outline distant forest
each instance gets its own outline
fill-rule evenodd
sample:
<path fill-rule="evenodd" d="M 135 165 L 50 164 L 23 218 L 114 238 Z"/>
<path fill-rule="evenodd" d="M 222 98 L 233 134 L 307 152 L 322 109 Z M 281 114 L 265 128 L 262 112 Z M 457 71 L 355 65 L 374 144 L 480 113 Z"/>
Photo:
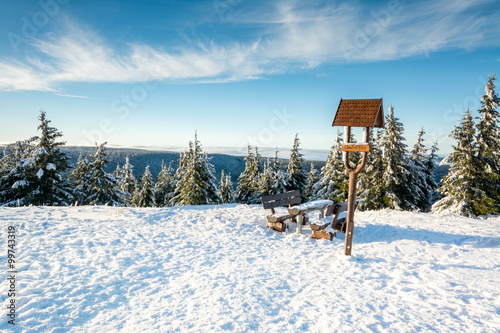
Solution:
<path fill-rule="evenodd" d="M 129 156 L 130 162 L 134 167 L 134 174 L 138 179 L 143 173 L 148 164 L 153 177 L 156 179 L 161 169 L 162 160 L 167 165 L 172 161 L 172 167 L 176 169 L 180 154 L 179 152 L 160 151 L 154 151 L 142 149 L 120 148 L 107 148 L 110 162 L 105 169 L 107 172 L 111 173 L 116 169 L 117 163 L 121 166 L 125 163 L 126 156 Z M 217 179 L 220 179 L 223 169 L 226 175 L 230 173 L 232 182 L 237 184 L 239 175 L 243 172 L 245 165 L 244 156 L 235 156 L 224 154 L 208 154 L 215 169 Z M 70 163 L 75 165 L 80 154 L 84 156 L 92 154 L 96 151 L 95 145 L 91 147 L 73 146 L 62 146 L 61 151 L 71 158 Z M 443 165 L 437 167 L 434 173 L 436 182 L 439 184 L 440 180 L 448 173 L 449 165 Z M 313 161 L 315 168 L 319 170 L 325 165 L 326 161 Z M 303 166 L 308 173 L 310 170 L 310 161 Z M 288 165 L 288 159 L 281 159 L 283 165 Z M 289 151 L 279 151 L 283 155 L 289 155 Z M 262 157 L 261 164 L 263 165 L 266 159 Z M 2 151 L 6 146 L 0 146 Z"/>
<path fill-rule="evenodd" d="M 142 149 L 114 148 L 107 148 L 110 161 L 109 165 L 106 167 L 106 171 L 112 173 L 118 163 L 122 166 L 125 162 L 126 156 L 129 156 L 130 162 L 134 167 L 134 175 L 139 178 L 143 173 L 148 164 L 152 175 L 156 178 L 161 169 L 161 164 L 163 160 L 167 166 L 172 160 L 172 166 L 176 169 L 180 153 L 176 152 L 160 151 L 153 151 Z M 235 156 L 224 154 L 208 154 L 211 159 L 211 163 L 215 166 L 217 180 L 220 179 L 221 171 L 224 170 L 226 174 L 230 173 L 232 182 L 237 183 L 239 175 L 243 172 L 245 165 L 244 156 Z M 86 155 L 94 153 L 96 148 L 94 147 L 64 146 L 60 149 L 71 159 L 70 161 L 73 165 L 77 161 L 79 154 Z M 435 179 L 437 183 L 446 175 L 449 169 L 449 165 L 441 165 L 435 171 Z M 308 173 L 310 170 L 310 162 L 314 162 L 314 167 L 319 170 L 325 165 L 326 161 L 309 161 L 303 166 Z M 281 159 L 283 165 L 288 165 L 288 159 Z M 283 155 L 288 155 L 290 151 L 279 151 Z M 262 166 L 267 158 L 261 157 Z"/>

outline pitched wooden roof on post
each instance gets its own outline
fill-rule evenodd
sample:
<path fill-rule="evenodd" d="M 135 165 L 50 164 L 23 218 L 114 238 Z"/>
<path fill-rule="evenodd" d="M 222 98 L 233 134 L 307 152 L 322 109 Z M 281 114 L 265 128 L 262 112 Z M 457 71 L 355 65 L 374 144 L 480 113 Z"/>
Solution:
<path fill-rule="evenodd" d="M 382 98 L 378 99 L 341 99 L 332 125 L 333 126 L 369 127 L 374 127 L 383 128 L 385 124 L 384 125 L 383 103 Z"/>

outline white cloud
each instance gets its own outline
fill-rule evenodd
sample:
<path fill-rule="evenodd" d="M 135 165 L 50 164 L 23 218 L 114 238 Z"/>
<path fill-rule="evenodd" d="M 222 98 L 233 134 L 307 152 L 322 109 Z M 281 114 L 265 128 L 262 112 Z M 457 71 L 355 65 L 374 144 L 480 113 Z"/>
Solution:
<path fill-rule="evenodd" d="M 55 95 L 63 97 L 76 98 L 82 99 L 86 99 L 89 97 L 85 96 L 77 95 L 63 94 L 59 93 L 55 93 Z"/>
<path fill-rule="evenodd" d="M 245 17 L 239 16 L 240 24 L 253 27 L 255 39 L 245 44 L 236 42 L 224 45 L 213 43 L 188 42 L 183 49 L 172 51 L 143 44 L 113 45 L 85 27 L 68 22 L 64 34 L 33 41 L 38 56 L 28 56 L 25 61 L 0 59 L 0 90 L 28 90 L 53 91 L 63 82 L 134 82 L 152 80 L 165 80 L 175 82 L 224 82 L 259 78 L 263 76 L 310 69 L 325 63 L 344 63 L 354 61 L 375 61 L 395 59 L 449 49 L 472 49 L 483 46 L 500 45 L 500 14 L 495 11 L 484 13 L 483 3 L 475 2 L 441 0 L 437 1 L 401 2 L 390 1 L 386 3 L 355 5 L 351 2 L 306 4 L 299 2 L 283 2 L 269 9 L 265 15 L 249 14 Z M 252 22 L 259 22 L 258 29 Z"/>
<path fill-rule="evenodd" d="M 429 1 L 407 2 L 391 1 L 358 7 L 348 3 L 330 4 L 313 9 L 303 9 L 288 5 L 281 6 L 279 12 L 281 23 L 266 46 L 269 55 L 276 58 L 287 58 L 299 62 L 317 62 L 321 63 L 330 61 L 340 63 L 354 61 L 375 61 L 396 59 L 448 49 L 469 49 L 500 44 L 500 13 L 493 11 L 485 14 L 482 5 L 491 1 L 473 2 L 440 0 L 442 1 Z"/>

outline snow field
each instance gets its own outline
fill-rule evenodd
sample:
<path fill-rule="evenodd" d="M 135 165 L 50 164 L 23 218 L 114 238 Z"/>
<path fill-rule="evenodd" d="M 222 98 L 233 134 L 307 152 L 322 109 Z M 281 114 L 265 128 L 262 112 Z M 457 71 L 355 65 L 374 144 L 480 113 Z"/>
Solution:
<path fill-rule="evenodd" d="M 160 208 L 69 207 L 65 208 L 43 207 L 0 208 L 3 232 L 9 224 L 17 227 L 18 313 L 16 329 L 20 332 L 193 332 L 225 331 L 294 332 L 300 331 L 323 332 L 425 332 L 429 331 L 500 332 L 500 218 L 480 219 L 385 210 L 357 213 L 352 257 L 343 256 L 344 235 L 340 234 L 332 241 L 311 239 L 306 226 L 302 235 L 295 234 L 293 225 L 289 233 L 283 234 L 265 228 L 267 212 L 257 205 L 222 205 Z M 3 314 L 0 320 L 0 331 L 11 331 Z M 4 290 L 0 295 L 1 304 L 6 304 L 7 296 Z M 0 239 L 1 248 L 6 249 L 6 236 Z M 1 251 L 0 262 L 6 263 L 5 251 Z M 7 272 L 2 270 L 4 285 Z M 311 214 L 311 219 L 318 219 L 317 214 Z"/>

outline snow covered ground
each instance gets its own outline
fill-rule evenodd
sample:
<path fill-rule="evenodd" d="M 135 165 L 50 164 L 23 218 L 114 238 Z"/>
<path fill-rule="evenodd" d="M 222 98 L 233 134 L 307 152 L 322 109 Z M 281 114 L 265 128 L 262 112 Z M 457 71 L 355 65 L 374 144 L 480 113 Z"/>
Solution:
<path fill-rule="evenodd" d="M 12 225 L 18 228 L 17 237 L 17 332 L 208 332 L 213 331 L 310 332 L 500 332 L 500 218 L 478 219 L 392 211 L 357 212 L 352 258 L 343 255 L 343 233 L 333 241 L 311 239 L 307 227 L 300 236 L 294 233 L 281 234 L 265 227 L 266 212 L 260 206 L 224 205 L 215 206 L 142 209 L 97 207 L 68 207 L 0 208 L 2 277 L 0 331 L 10 331 L 12 325 L 7 324 L 7 226 Z"/>

